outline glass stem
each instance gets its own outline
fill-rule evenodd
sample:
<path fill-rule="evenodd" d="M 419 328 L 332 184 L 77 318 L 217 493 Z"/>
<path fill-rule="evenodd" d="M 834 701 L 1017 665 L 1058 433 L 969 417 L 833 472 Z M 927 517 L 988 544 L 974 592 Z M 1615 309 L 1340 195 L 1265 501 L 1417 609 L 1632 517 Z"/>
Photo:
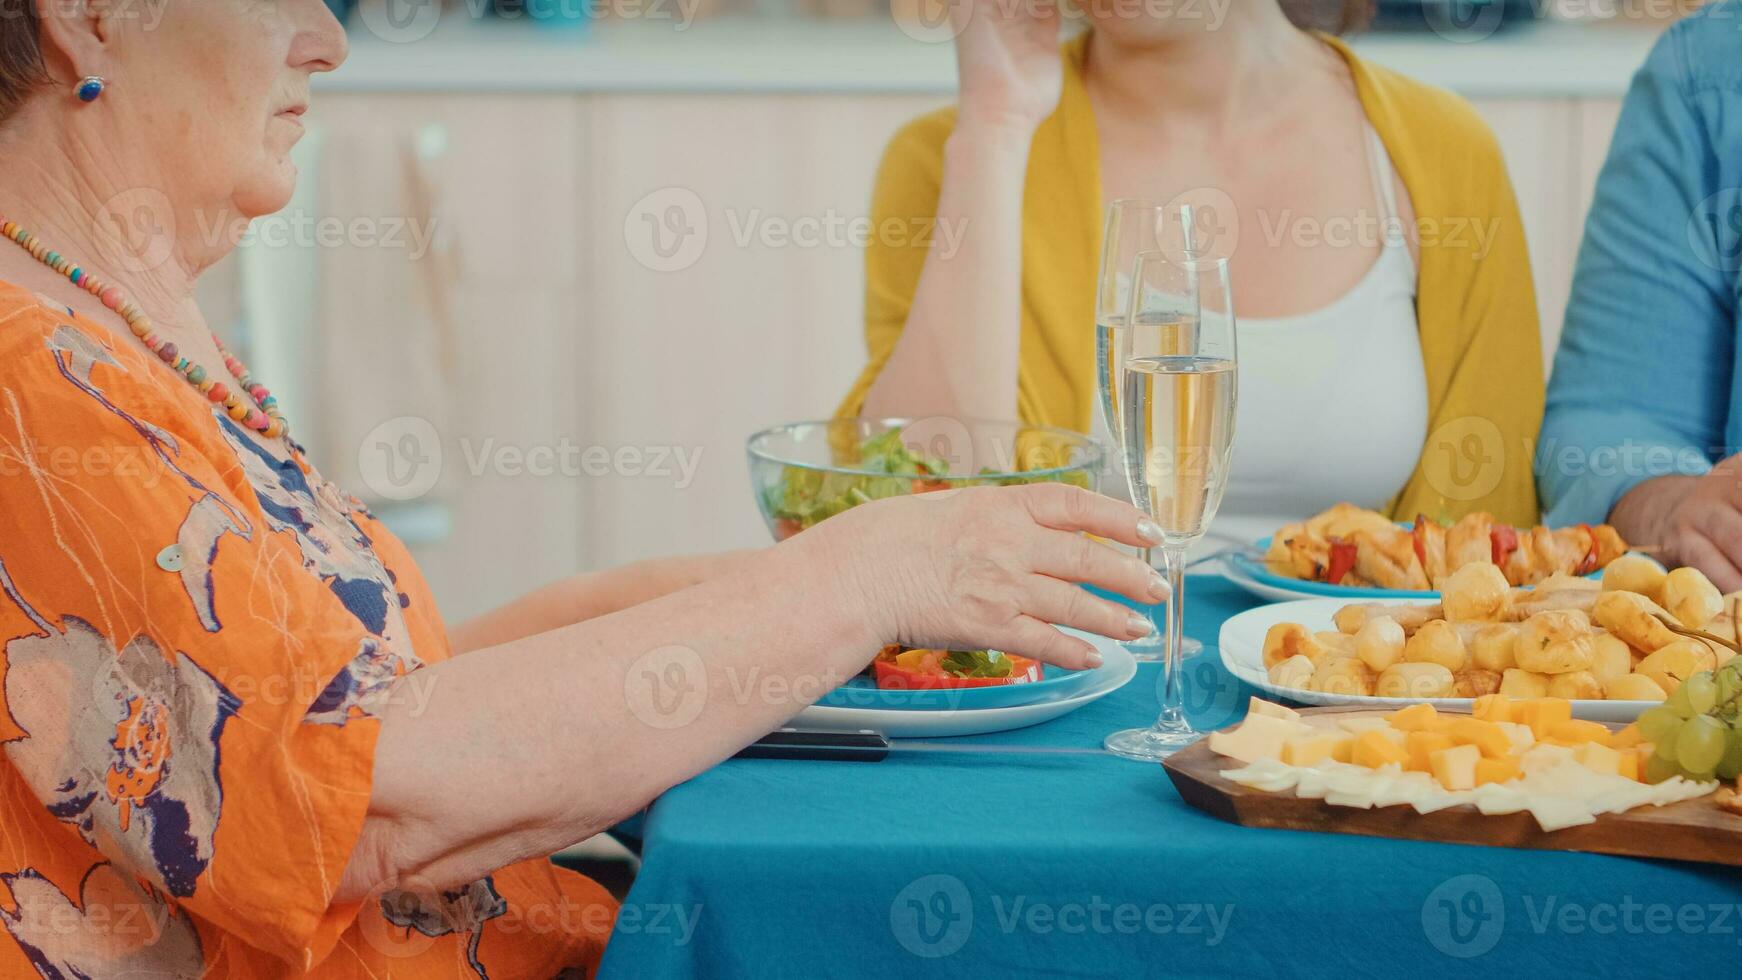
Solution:
<path fill-rule="evenodd" d="M 1184 594 L 1184 574 L 1187 561 L 1187 545 L 1166 545 L 1163 549 L 1165 570 L 1171 593 L 1165 617 L 1167 633 L 1163 667 L 1164 674 L 1160 717 L 1157 727 L 1178 727 L 1184 725 L 1181 661 L 1183 656 Z"/>

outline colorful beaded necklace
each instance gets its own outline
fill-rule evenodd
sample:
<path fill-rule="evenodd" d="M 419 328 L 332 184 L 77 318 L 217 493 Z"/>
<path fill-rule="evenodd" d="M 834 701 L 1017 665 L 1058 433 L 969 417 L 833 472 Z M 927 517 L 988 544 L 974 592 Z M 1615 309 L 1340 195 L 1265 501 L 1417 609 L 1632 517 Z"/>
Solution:
<path fill-rule="evenodd" d="M 289 423 L 277 409 L 277 400 L 265 386 L 255 382 L 245 365 L 227 350 L 214 333 L 212 338 L 227 368 L 239 387 L 252 399 L 253 404 L 207 373 L 204 368 L 181 356 L 175 344 L 164 340 L 156 334 L 149 318 L 115 286 L 84 270 L 14 223 L 0 218 L 0 233 L 22 247 L 37 259 L 91 294 L 122 318 L 133 333 L 150 351 L 179 373 L 212 402 L 222 405 L 231 419 L 270 438 L 288 435 Z"/>

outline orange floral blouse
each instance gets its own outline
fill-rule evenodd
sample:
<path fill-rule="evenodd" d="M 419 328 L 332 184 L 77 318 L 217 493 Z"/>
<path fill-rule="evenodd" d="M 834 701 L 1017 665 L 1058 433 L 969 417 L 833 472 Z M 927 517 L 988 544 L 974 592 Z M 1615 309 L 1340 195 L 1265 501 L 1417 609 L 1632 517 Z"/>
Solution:
<path fill-rule="evenodd" d="M 375 894 L 360 904 L 336 905 L 332 898 L 360 833 L 369 800 L 379 700 L 397 678 L 450 655 L 443 623 L 409 553 L 355 500 L 330 486 L 295 453 L 287 463 L 268 454 L 181 378 L 134 345 L 40 296 L 0 283 L 0 977 L 333 977 L 506 978 L 592 975 L 617 908 L 597 884 L 541 861 L 518 864 L 452 892 Z"/>

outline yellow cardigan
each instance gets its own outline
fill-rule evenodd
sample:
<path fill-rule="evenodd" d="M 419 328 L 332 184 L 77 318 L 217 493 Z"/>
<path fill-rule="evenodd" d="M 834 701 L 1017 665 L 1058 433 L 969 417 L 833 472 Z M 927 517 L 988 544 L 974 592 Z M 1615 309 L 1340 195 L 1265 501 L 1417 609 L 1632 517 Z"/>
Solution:
<path fill-rule="evenodd" d="M 1492 134 L 1465 100 L 1362 61 L 1335 39 L 1325 38 L 1348 62 L 1366 115 L 1383 141 L 1408 191 L 1422 232 L 1417 310 L 1428 392 L 1429 434 L 1416 470 L 1388 507 L 1394 516 L 1407 520 L 1420 513 L 1446 521 L 1482 509 L 1504 522 L 1529 526 L 1537 520 L 1538 506 L 1531 463 L 1543 411 L 1544 379 L 1536 303 L 1524 231 L 1504 161 Z M 1092 332 L 1103 215 L 1096 124 L 1081 74 L 1086 34 L 1064 46 L 1065 78 L 1059 109 L 1038 128 L 1031 150 L 1024 198 L 1022 312 L 1017 410 L 1023 421 L 1086 432 L 1097 396 Z M 872 208 L 874 227 L 891 218 L 910 220 L 935 218 L 944 145 L 954 126 L 954 108 L 921 116 L 899 131 L 888 146 L 877 177 Z M 901 244 L 873 241 L 868 250 L 865 324 L 870 360 L 837 414 L 856 416 L 904 327 L 928 250 L 924 240 Z"/>

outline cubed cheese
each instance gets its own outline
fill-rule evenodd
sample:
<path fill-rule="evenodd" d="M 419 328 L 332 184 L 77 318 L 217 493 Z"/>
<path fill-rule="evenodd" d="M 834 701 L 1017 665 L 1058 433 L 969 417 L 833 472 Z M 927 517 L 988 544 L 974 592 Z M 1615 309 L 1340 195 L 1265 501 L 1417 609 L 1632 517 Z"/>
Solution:
<path fill-rule="evenodd" d="M 1432 704 L 1420 703 L 1393 712 L 1386 716 L 1392 728 L 1405 732 L 1418 731 L 1431 731 L 1438 725 L 1439 719 L 1438 713 Z"/>
<path fill-rule="evenodd" d="M 1531 728 L 1536 738 L 1540 740 L 1549 736 L 1557 725 L 1571 719 L 1571 703 L 1563 699 L 1539 697 L 1514 706 L 1514 720 L 1524 724 Z"/>
<path fill-rule="evenodd" d="M 1234 730 L 1211 734 L 1209 741 L 1209 748 L 1218 754 L 1249 763 L 1265 758 L 1279 758 L 1283 742 L 1304 733 L 1307 726 L 1298 721 L 1269 715 L 1250 715 Z"/>
<path fill-rule="evenodd" d="M 1255 697 L 1249 699 L 1248 715 L 1265 715 L 1297 721 L 1301 718 L 1298 712 L 1291 708 Z"/>
<path fill-rule="evenodd" d="M 1617 750 L 1595 742 L 1585 742 L 1578 745 L 1572 750 L 1574 760 L 1586 768 L 1596 772 L 1608 774 L 1622 774 L 1621 752 Z"/>
<path fill-rule="evenodd" d="M 1280 755 L 1281 761 L 1290 765 L 1308 767 L 1327 759 L 1336 760 L 1339 747 L 1346 747 L 1354 740 L 1346 735 L 1326 731 L 1313 734 L 1297 736 L 1283 743 Z"/>
<path fill-rule="evenodd" d="M 1472 789 L 1475 785 L 1475 768 L 1482 755 L 1475 745 L 1465 744 L 1433 752 L 1429 757 L 1430 771 L 1443 788 L 1454 791 Z"/>
<path fill-rule="evenodd" d="M 1386 732 L 1378 730 L 1369 730 L 1356 735 L 1350 759 L 1354 765 L 1375 769 L 1385 765 L 1394 765 L 1401 766 L 1408 761 L 1408 755 L 1405 749 L 1389 736 Z"/>
<path fill-rule="evenodd" d="M 1552 738 L 1572 744 L 1593 743 L 1608 745 L 1612 734 L 1606 726 L 1592 721 L 1571 719 L 1555 724 L 1549 733 Z"/>
<path fill-rule="evenodd" d="M 1475 700 L 1472 711 L 1473 717 L 1492 722 L 1512 722 L 1512 700 L 1505 694 L 1495 693 L 1482 696 Z"/>
<path fill-rule="evenodd" d="M 1513 740 L 1495 723 L 1473 718 L 1458 717 L 1449 720 L 1443 729 L 1456 743 L 1474 745 L 1486 758 L 1501 758 L 1513 752 Z"/>

